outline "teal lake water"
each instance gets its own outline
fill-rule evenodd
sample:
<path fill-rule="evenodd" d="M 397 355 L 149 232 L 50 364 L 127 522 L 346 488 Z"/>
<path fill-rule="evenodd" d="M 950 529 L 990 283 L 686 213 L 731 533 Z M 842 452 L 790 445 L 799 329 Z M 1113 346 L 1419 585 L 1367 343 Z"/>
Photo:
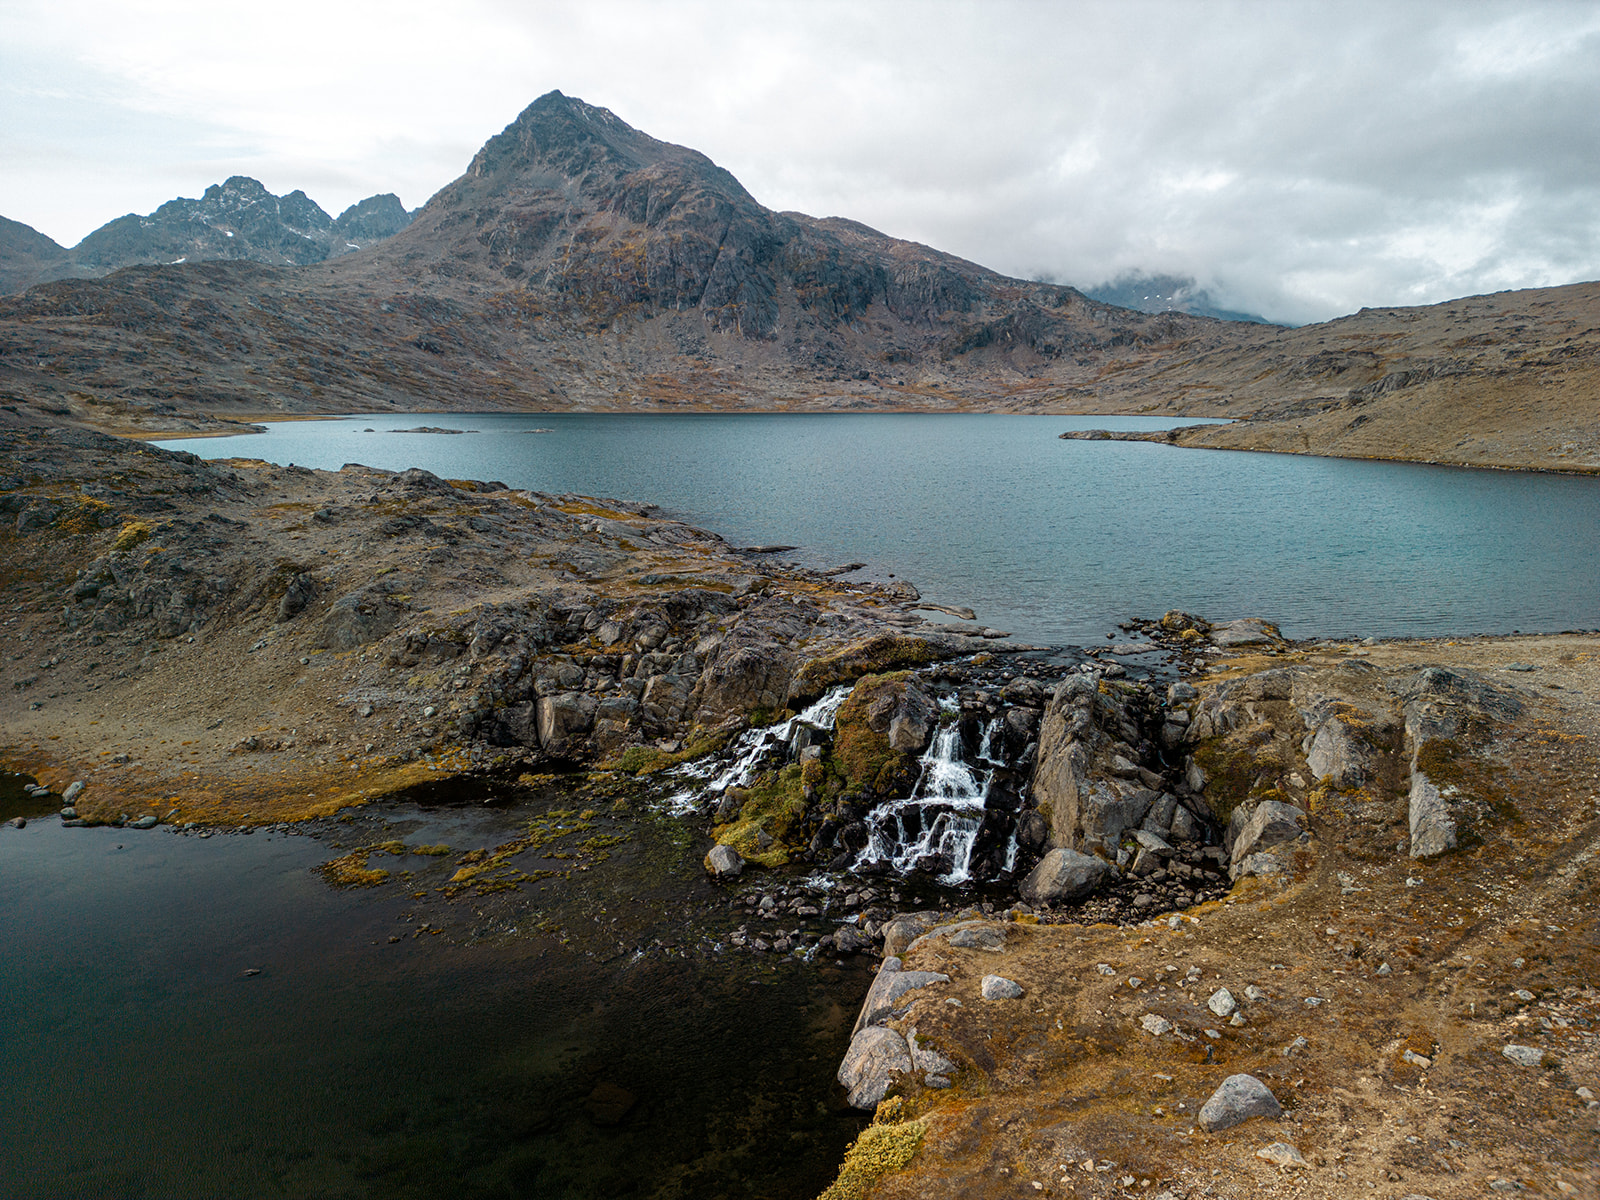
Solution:
<path fill-rule="evenodd" d="M 502 480 L 514 487 L 646 501 L 739 543 L 796 544 L 788 559 L 816 566 L 862 560 L 869 566 L 851 578 L 909 578 L 933 602 L 972 606 L 984 622 L 1032 641 L 1068 645 L 1098 638 L 1120 620 L 1181 608 L 1215 619 L 1265 615 L 1293 636 L 1388 636 L 1550 631 L 1600 626 L 1600 480 L 1311 457 L 1194 450 L 1141 443 L 1061 441 L 1068 428 L 1160 429 L 1173 422 L 1142 418 L 828 414 L 824 415 L 408 414 L 273 424 L 265 435 L 163 442 L 208 457 L 246 456 L 332 469 L 352 461 L 395 470 L 418 465 L 444 476 Z M 453 436 L 390 432 L 424 425 L 473 431 Z"/>

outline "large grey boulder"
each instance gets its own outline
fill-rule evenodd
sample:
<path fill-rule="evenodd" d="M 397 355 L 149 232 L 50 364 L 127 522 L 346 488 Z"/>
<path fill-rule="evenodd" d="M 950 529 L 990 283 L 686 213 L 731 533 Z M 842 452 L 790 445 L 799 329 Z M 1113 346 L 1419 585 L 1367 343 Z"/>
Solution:
<path fill-rule="evenodd" d="M 1448 803 L 1438 788 L 1423 771 L 1416 770 L 1412 772 L 1408 803 L 1410 842 L 1410 853 L 1413 858 L 1435 857 L 1455 849 L 1458 843 L 1457 823 Z"/>
<path fill-rule="evenodd" d="M 910 1049 L 902 1035 L 888 1029 L 874 1026 L 857 1030 L 837 1073 L 837 1079 L 849 1092 L 847 1100 L 852 1107 L 871 1111 L 882 1100 L 898 1075 L 908 1073 L 915 1069 Z"/>
<path fill-rule="evenodd" d="M 1336 789 L 1358 786 L 1373 774 L 1373 754 L 1360 740 L 1345 722 L 1335 717 L 1324 722 L 1313 735 L 1307 754 L 1307 764 L 1315 778 L 1328 780 Z"/>
<path fill-rule="evenodd" d="M 1113 868 L 1104 860 L 1063 847 L 1050 851 L 1019 886 L 1019 895 L 1030 904 L 1053 903 L 1068 903 L 1088 896 L 1112 876 Z"/>
<path fill-rule="evenodd" d="M 1261 803 L 1249 814 L 1232 840 L 1230 853 L 1233 864 L 1238 864 L 1256 853 L 1298 838 L 1304 830 L 1305 812 L 1293 806 L 1279 801 L 1268 800 Z"/>
<path fill-rule="evenodd" d="M 1228 1077 L 1206 1102 L 1199 1114 L 1199 1125 L 1209 1133 L 1229 1128 L 1256 1117 L 1275 1117 L 1281 1115 L 1282 1107 L 1270 1091 L 1259 1079 L 1247 1074 L 1238 1074 Z"/>

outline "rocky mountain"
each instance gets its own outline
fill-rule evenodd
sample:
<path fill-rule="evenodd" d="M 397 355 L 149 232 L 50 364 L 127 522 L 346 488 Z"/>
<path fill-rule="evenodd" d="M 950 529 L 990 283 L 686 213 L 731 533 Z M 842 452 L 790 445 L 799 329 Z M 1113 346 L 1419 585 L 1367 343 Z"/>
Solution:
<path fill-rule="evenodd" d="M 1223 320 L 1265 324 L 1272 324 L 1261 315 L 1222 308 L 1214 300 L 1209 290 L 1199 286 L 1193 277 L 1134 272 L 1120 275 L 1115 279 L 1085 290 L 1085 294 L 1100 301 L 1148 313 L 1175 311 Z"/>
<path fill-rule="evenodd" d="M 8 221 L 0 232 L 0 282 L 6 292 L 20 291 L 34 283 L 53 279 L 94 277 L 136 264 L 179 264 L 219 259 L 302 266 L 352 252 L 395 234 L 409 224 L 410 215 L 392 192 L 369 197 L 332 218 L 300 189 L 278 197 L 253 178 L 236 176 L 206 189 L 201 199 L 176 198 L 147 215 L 128 214 L 105 224 L 68 251 L 23 225 Z M 32 234 L 37 243 L 12 232 L 10 227 Z"/>
<path fill-rule="evenodd" d="M 50 278 L 67 261 L 69 252 L 52 239 L 23 223 L 0 217 L 0 295 L 20 291 L 39 278 Z"/>

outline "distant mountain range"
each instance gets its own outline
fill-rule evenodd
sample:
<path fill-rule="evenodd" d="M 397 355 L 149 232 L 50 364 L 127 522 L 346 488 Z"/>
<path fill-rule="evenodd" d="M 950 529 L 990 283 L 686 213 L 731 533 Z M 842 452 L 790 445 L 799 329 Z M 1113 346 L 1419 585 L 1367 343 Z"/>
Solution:
<path fill-rule="evenodd" d="M 332 218 L 300 189 L 276 197 L 258 181 L 241 175 L 207 188 L 200 199 L 176 198 L 144 217 L 132 213 L 105 224 L 68 250 L 26 225 L 0 217 L 0 292 L 18 292 L 38 282 L 67 278 L 94 278 L 127 266 L 143 264 L 174 264 L 222 259 L 302 266 L 349 253 L 394 235 L 409 224 L 412 216 L 392 192 L 369 197 Z"/>
<path fill-rule="evenodd" d="M 1192 281 L 1158 277 L 1114 281 L 1112 296 L 1159 312 L 1119 306 L 1054 283 L 1020 280 L 846 219 L 768 210 L 704 154 L 649 137 L 606 110 L 551 91 L 485 144 L 461 175 L 411 215 L 392 197 L 375 197 L 332 220 L 299 192 L 278 198 L 244 178 L 104 227 L 68 252 L 15 222 L 0 227 L 10 278 L 50 270 L 64 277 L 0 299 L 0 407 L 27 405 L 55 416 L 128 431 L 219 429 L 272 414 L 420 410 L 1105 412 L 1229 417 L 1235 423 L 1184 439 L 1236 447 L 1600 471 L 1600 285 L 1477 297 L 1422 309 L 1380 309 L 1297 329 L 1185 312 L 1214 305 Z"/>
<path fill-rule="evenodd" d="M 1209 290 L 1199 287 L 1193 277 L 1139 273 L 1120 274 L 1116 279 L 1085 290 L 1085 294 L 1097 300 L 1147 313 L 1156 313 L 1174 311 L 1223 320 L 1265 324 L 1273 324 L 1261 315 L 1222 308 L 1215 303 Z"/>

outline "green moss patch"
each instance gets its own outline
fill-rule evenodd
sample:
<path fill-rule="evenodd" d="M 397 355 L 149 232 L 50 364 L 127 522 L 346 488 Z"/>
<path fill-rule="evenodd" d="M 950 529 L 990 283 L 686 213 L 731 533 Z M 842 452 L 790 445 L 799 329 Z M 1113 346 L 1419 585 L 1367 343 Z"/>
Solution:
<path fill-rule="evenodd" d="M 882 634 L 847 645 L 835 652 L 810 660 L 797 672 L 796 681 L 804 699 L 815 698 L 832 686 L 871 675 L 923 666 L 937 660 L 939 653 L 926 640 L 902 635 Z"/>
<path fill-rule="evenodd" d="M 790 841 L 798 833 L 807 809 L 801 766 L 791 765 L 762 776 L 749 791 L 749 797 L 735 820 L 715 829 L 717 843 L 731 845 L 746 861 L 769 867 L 783 866 L 797 847 Z M 764 845 L 762 834 L 771 841 Z"/>

